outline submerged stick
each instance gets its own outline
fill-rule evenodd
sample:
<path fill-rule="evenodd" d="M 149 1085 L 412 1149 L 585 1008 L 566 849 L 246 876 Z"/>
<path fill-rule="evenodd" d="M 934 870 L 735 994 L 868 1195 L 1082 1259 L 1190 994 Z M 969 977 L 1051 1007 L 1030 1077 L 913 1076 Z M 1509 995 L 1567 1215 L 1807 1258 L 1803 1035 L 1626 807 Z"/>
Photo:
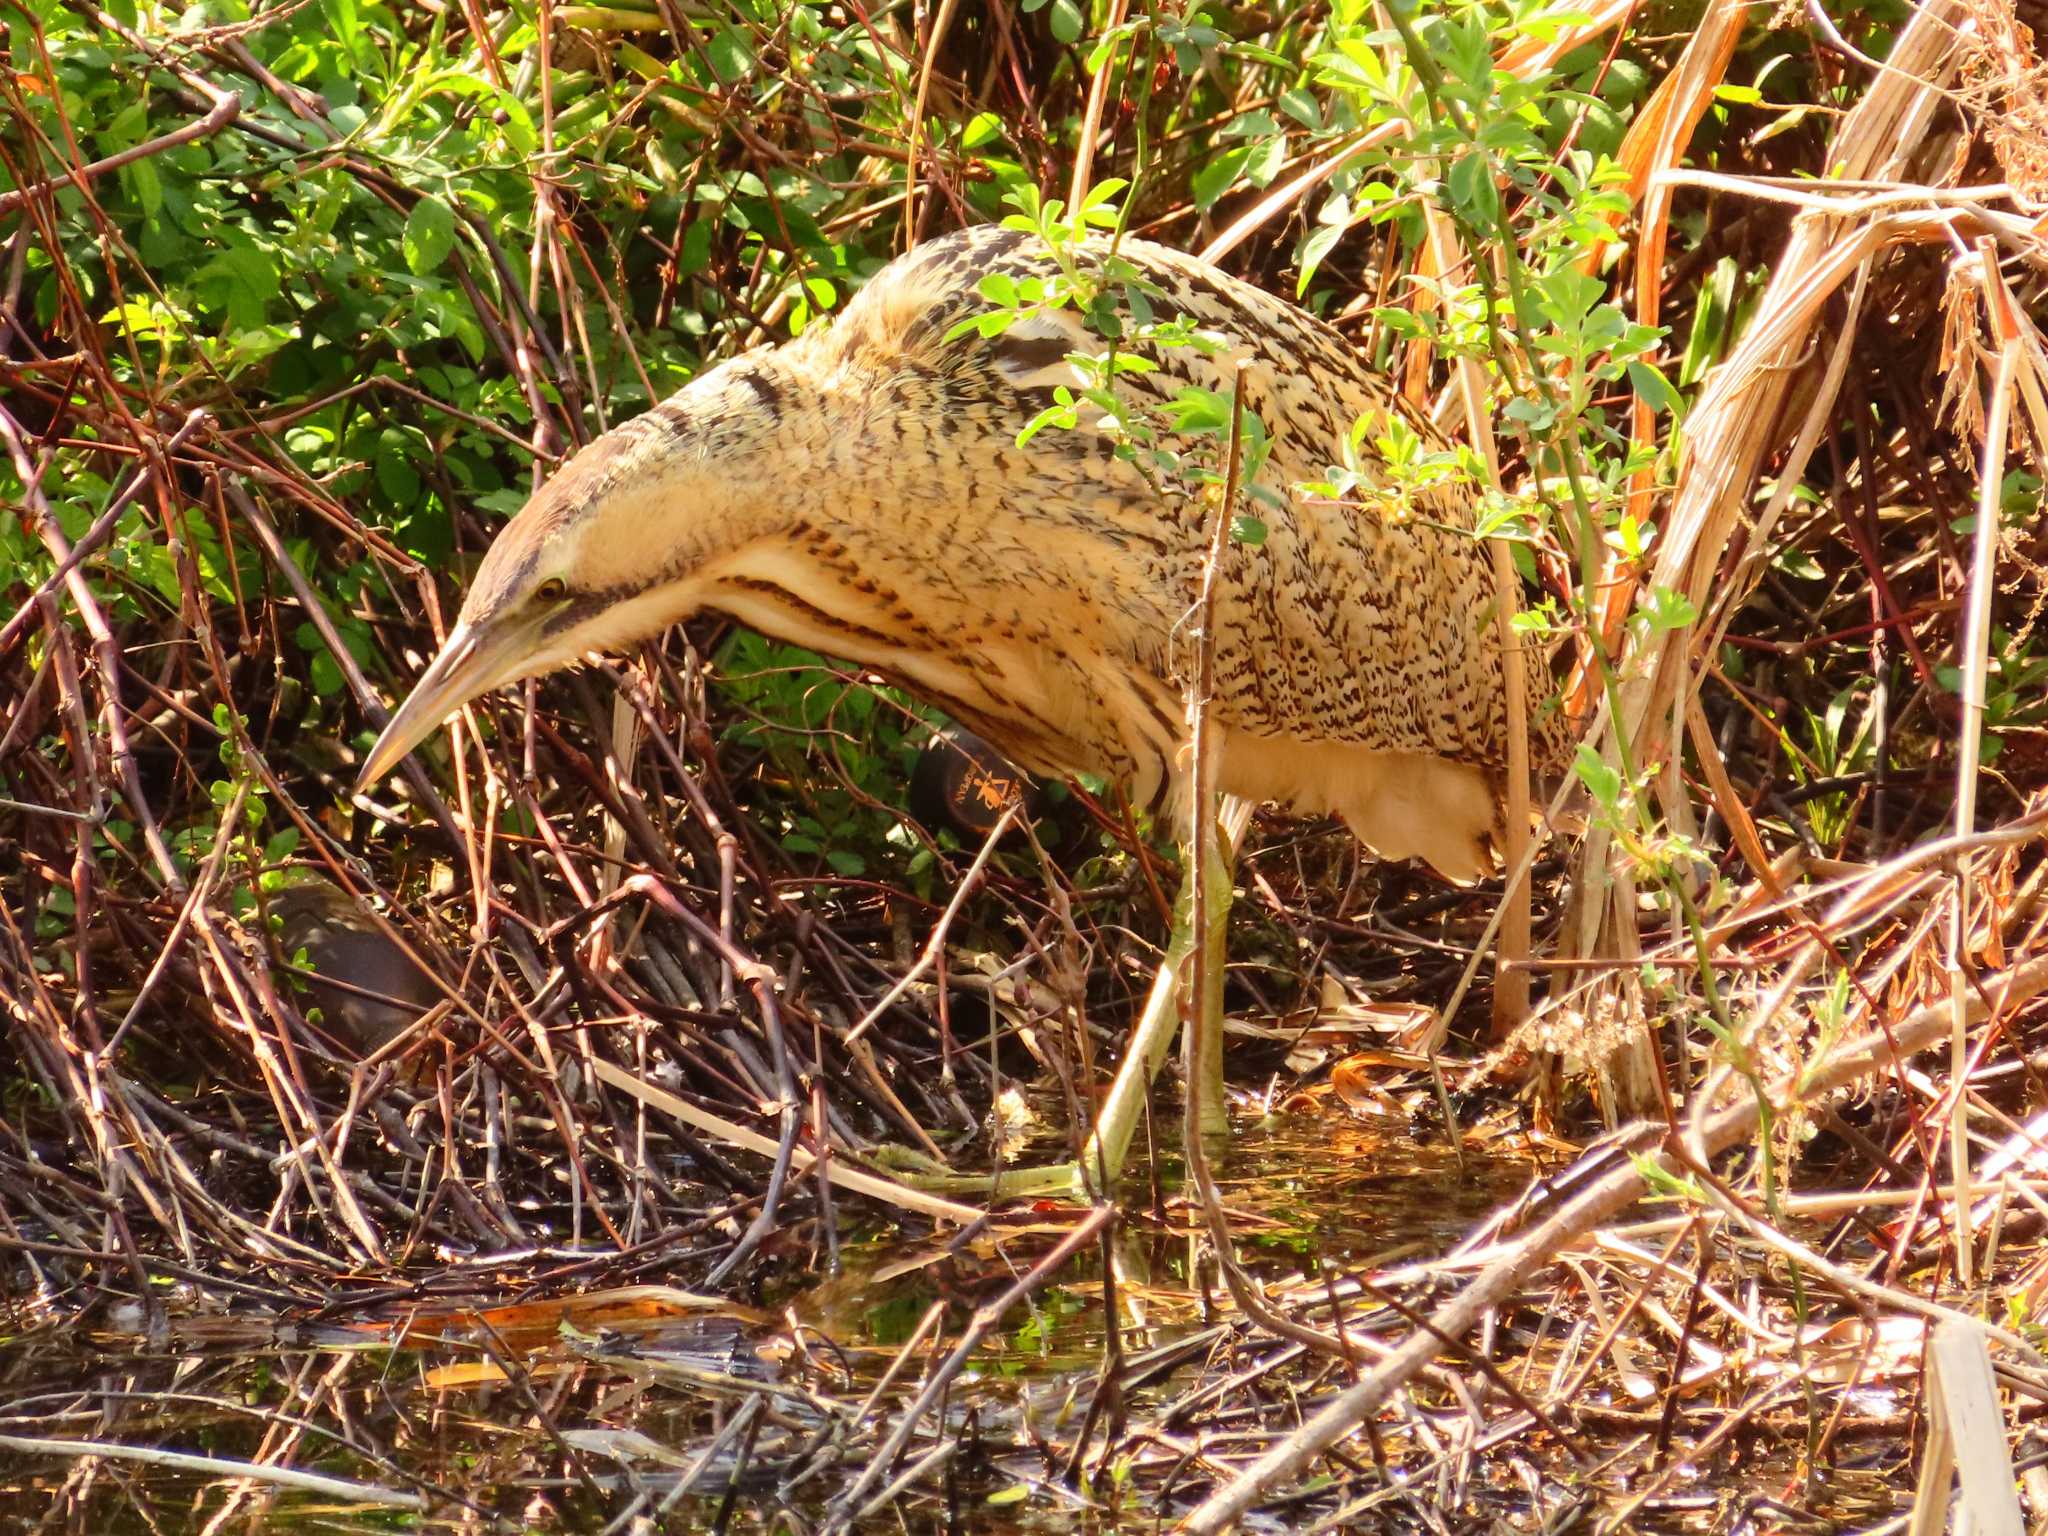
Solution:
<path fill-rule="evenodd" d="M 167 1469 L 220 1477 L 270 1483 L 277 1486 L 362 1503 L 417 1510 L 425 1510 L 428 1501 L 421 1495 L 258 1462 L 191 1454 L 154 1447 L 113 1442 L 0 1435 L 0 1448 L 30 1454 L 53 1455 L 74 1459 L 95 1458 L 136 1462 Z"/>
<path fill-rule="evenodd" d="M 865 1495 L 904 1452 L 917 1425 L 937 1404 L 984 1339 L 998 1325 L 1010 1308 L 1033 1293 L 1096 1237 L 1114 1213 L 1114 1206 L 1104 1202 L 996 1299 L 979 1307 L 946 1360 L 931 1372 L 919 1394 L 902 1415 L 886 1443 L 879 1447 L 858 1480 L 834 1499 L 819 1529 L 826 1534 L 844 1531 L 867 1504 Z"/>

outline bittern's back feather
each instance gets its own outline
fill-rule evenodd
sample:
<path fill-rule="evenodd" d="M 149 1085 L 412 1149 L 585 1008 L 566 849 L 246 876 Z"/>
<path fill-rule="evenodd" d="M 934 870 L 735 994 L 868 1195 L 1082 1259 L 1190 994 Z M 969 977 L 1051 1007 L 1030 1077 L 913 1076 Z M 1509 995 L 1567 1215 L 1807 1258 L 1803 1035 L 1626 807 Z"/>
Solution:
<path fill-rule="evenodd" d="M 1020 451 L 1014 437 L 1075 375 L 1067 353 L 1101 354 L 1108 345 L 1068 310 L 1033 317 L 994 339 L 948 336 L 958 322 L 988 309 L 978 284 L 986 273 L 1047 277 L 1055 269 L 1036 239 L 1010 230 L 978 230 L 929 244 L 877 277 L 826 335 L 789 350 L 823 372 L 873 380 L 878 395 L 871 440 L 884 445 L 904 524 L 932 522 L 916 545 L 874 552 L 898 573 L 897 590 L 910 594 L 937 578 L 975 587 L 992 623 L 960 638 L 969 652 L 1020 640 L 1101 707 L 1084 755 L 1059 738 L 1081 733 L 955 703 L 981 729 L 1038 768 L 1114 767 L 1148 790 L 1164 776 L 1185 735 L 1176 635 L 1197 581 L 1210 509 L 1197 498 L 1167 498 L 1093 432 L 1044 430 Z M 1161 318 L 1186 317 L 1230 343 L 1213 357 L 1184 347 L 1145 352 L 1158 371 L 1123 375 L 1120 391 L 1164 401 L 1189 383 L 1227 394 L 1237 360 L 1249 357 L 1245 399 L 1273 436 L 1261 480 L 1280 500 L 1252 507 L 1268 527 L 1263 544 L 1230 543 L 1220 575 L 1214 713 L 1228 733 L 1225 776 L 1244 792 L 1383 822 L 1360 805 L 1370 787 L 1344 778 L 1401 778 L 1401 769 L 1341 748 L 1420 756 L 1495 773 L 1506 757 L 1503 687 L 1490 560 L 1464 506 L 1441 492 L 1403 500 L 1363 485 L 1342 503 L 1305 496 L 1296 487 L 1328 479 L 1358 418 L 1402 411 L 1390 388 L 1337 333 L 1301 311 L 1185 255 L 1129 239 L 1117 248 L 1160 292 L 1150 302 Z M 1427 837 L 1378 824 L 1369 840 L 1403 853 Z M 1427 788 L 1393 813 L 1396 821 L 1441 815 Z M 1539 759 L 1561 735 L 1548 715 L 1536 722 Z M 1448 776 L 1454 801 L 1465 776 Z"/>

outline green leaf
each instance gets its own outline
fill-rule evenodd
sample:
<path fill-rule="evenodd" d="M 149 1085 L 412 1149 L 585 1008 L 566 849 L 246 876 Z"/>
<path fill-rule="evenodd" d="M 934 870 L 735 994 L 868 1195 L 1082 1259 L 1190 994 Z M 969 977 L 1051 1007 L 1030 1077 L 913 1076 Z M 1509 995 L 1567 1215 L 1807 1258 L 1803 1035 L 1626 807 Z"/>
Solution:
<path fill-rule="evenodd" d="M 1739 270 L 1733 257 L 1723 257 L 1717 263 L 1697 298 L 1694 319 L 1678 379 L 1680 387 L 1688 387 L 1698 382 L 1719 358 L 1728 332 Z"/>
<path fill-rule="evenodd" d="M 1229 431 L 1232 409 L 1231 396 L 1191 385 L 1185 387 L 1171 400 L 1165 403 L 1164 408 L 1172 419 L 1173 429 L 1180 432 L 1199 434 L 1223 433 Z"/>
<path fill-rule="evenodd" d="M 1111 177 L 1096 183 L 1084 196 L 1080 205 L 1080 211 L 1085 214 L 1092 213 L 1106 204 L 1110 204 L 1130 184 L 1125 179 Z"/>
<path fill-rule="evenodd" d="M 375 460 L 375 470 L 380 489 L 399 507 L 409 508 L 418 496 L 421 486 L 420 477 L 412 462 L 413 439 L 405 432 L 397 428 L 386 428 L 379 435 Z"/>
<path fill-rule="evenodd" d="M 1296 88 L 1282 92 L 1278 98 L 1278 106 L 1311 132 L 1319 132 L 1323 126 L 1321 109 L 1316 97 L 1305 89 Z"/>
<path fill-rule="evenodd" d="M 1084 22 L 1081 12 L 1073 0 L 1052 0 L 1049 16 L 1050 28 L 1055 39 L 1063 44 L 1071 44 L 1079 40 L 1084 28 Z"/>
<path fill-rule="evenodd" d="M 1806 551 L 1795 549 L 1786 549 L 1773 557 L 1770 562 L 1773 568 L 1794 579 L 1803 580 L 1822 580 L 1825 573 L 1817 561 Z"/>
<path fill-rule="evenodd" d="M 1598 751 L 1589 745 L 1582 744 L 1578 747 L 1573 769 L 1600 806 L 1612 810 L 1619 801 L 1622 785 L 1621 775 L 1605 762 Z"/>
<path fill-rule="evenodd" d="M 1342 223 L 1329 223 L 1318 226 L 1302 241 L 1298 257 L 1300 272 L 1297 284 L 1297 299 L 1303 295 L 1322 261 L 1344 236 L 1349 226 Z"/>
<path fill-rule="evenodd" d="M 407 218 L 402 241 L 403 254 L 408 267 L 415 275 L 424 276 L 436 271 L 446 260 L 455 245 L 455 217 L 447 204 L 430 196 L 421 198 Z"/>
<path fill-rule="evenodd" d="M 1228 191 L 1241 175 L 1251 154 L 1251 147 L 1240 145 L 1212 158 L 1194 175 L 1191 185 L 1192 196 L 1197 208 L 1205 212 Z"/>
<path fill-rule="evenodd" d="M 1287 146 L 1284 136 L 1277 135 L 1256 144 L 1244 167 L 1244 176 L 1253 186 L 1262 189 L 1270 184 L 1284 164 Z"/>
<path fill-rule="evenodd" d="M 1653 365 L 1640 361 L 1630 361 L 1626 366 L 1627 375 L 1633 388 L 1655 411 L 1668 414 L 1676 419 L 1683 414 L 1684 404 L 1681 396 L 1660 370 Z"/>
<path fill-rule="evenodd" d="M 731 85 L 739 83 L 754 69 L 755 55 L 746 35 L 729 26 L 720 28 L 706 43 L 706 50 L 714 72 L 722 84 Z"/>
<path fill-rule="evenodd" d="M 352 53 L 362 25 L 356 0 L 324 0 L 324 9 L 332 27 L 334 38 Z"/>
<path fill-rule="evenodd" d="M 960 146 L 963 150 L 972 151 L 991 143 L 1000 142 L 1004 136 L 1004 128 L 1002 120 L 998 114 L 991 112 L 982 112 L 975 115 L 967 124 L 962 133 Z"/>
<path fill-rule="evenodd" d="M 862 876 L 866 871 L 866 862 L 860 854 L 849 849 L 835 848 L 826 852 L 826 862 L 836 872 L 843 876 L 851 878 Z"/>
<path fill-rule="evenodd" d="M 1466 153 L 1453 163 L 1447 180 L 1453 206 L 1471 227 L 1482 232 L 1494 230 L 1500 211 L 1499 193 L 1494 178 L 1491 158 L 1482 152 L 1474 150 Z"/>
<path fill-rule="evenodd" d="M 1684 595 L 1666 587 L 1653 587 L 1643 595 L 1641 607 L 1653 631 L 1662 632 L 1685 627 L 1694 623 L 1698 616 L 1696 606 Z"/>
<path fill-rule="evenodd" d="M 124 167 L 122 171 L 123 179 L 129 186 L 146 217 L 153 220 L 162 209 L 164 196 L 161 179 L 156 168 L 149 159 L 143 159 Z"/>

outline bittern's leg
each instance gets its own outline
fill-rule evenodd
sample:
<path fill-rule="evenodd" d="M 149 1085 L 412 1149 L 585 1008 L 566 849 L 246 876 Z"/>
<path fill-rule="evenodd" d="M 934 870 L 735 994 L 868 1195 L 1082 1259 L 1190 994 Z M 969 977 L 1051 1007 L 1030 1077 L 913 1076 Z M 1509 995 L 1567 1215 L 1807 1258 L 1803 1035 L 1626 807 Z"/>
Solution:
<path fill-rule="evenodd" d="M 1184 876 L 1173 907 L 1173 924 L 1167 952 L 1081 1159 L 1083 1169 L 1113 1182 L 1129 1149 L 1149 1086 L 1163 1064 L 1179 1023 L 1182 982 L 1194 944 L 1194 873 L 1197 863 L 1188 849 Z M 1205 1031 L 1204 1060 L 1185 1063 L 1191 1111 L 1198 1115 L 1205 1133 L 1219 1133 L 1227 1128 L 1222 1049 L 1222 974 L 1235 849 L 1251 816 L 1250 802 L 1227 801 L 1221 823 L 1210 827 L 1211 849 L 1203 863 L 1209 872 L 1210 888 L 1205 906 L 1210 932 L 1201 949 L 1208 962 L 1204 975 L 1194 977 L 1195 1005 L 1206 1009 L 1211 1028 Z"/>
<path fill-rule="evenodd" d="M 1149 1087 L 1165 1060 L 1180 1020 L 1181 985 L 1193 939 L 1193 887 L 1191 877 L 1184 878 L 1174 901 L 1172 933 L 1142 1013 L 1129 1038 L 1118 1071 L 1098 1113 L 1093 1130 L 1082 1151 L 1080 1165 L 1090 1183 L 1114 1185 L 1141 1115 Z"/>

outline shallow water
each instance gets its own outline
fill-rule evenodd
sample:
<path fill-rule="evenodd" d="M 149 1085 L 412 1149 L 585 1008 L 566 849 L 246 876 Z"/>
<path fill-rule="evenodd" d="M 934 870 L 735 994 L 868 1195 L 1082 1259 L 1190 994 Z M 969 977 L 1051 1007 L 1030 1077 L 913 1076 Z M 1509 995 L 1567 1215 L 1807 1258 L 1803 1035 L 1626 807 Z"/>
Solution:
<path fill-rule="evenodd" d="M 777 1281 L 748 1307 L 647 1285 L 528 1300 L 508 1293 L 504 1275 L 482 1276 L 460 1305 L 425 1294 L 314 1319 L 172 1294 L 169 1338 L 138 1337 L 139 1315 L 101 1317 L 97 1328 L 51 1325 L 27 1307 L 0 1346 L 0 1433 L 168 1450 L 230 1462 L 269 1460 L 358 1488 L 281 1488 L 228 1477 L 220 1469 L 69 1457 L 0 1445 L 0 1526 L 111 1536 L 196 1532 L 807 1530 L 862 1474 L 934 1360 L 953 1348 L 970 1319 L 1073 1227 L 1076 1212 L 1047 1207 L 965 1245 L 881 1229 L 846 1233 L 839 1274 L 822 1275 L 786 1258 Z M 1093 1247 L 998 1323 L 956 1379 L 941 1408 L 956 1451 L 947 1467 L 856 1522 L 861 1531 L 1152 1530 L 1160 1518 L 1142 1496 L 1091 1498 L 1061 1483 L 1058 1447 L 1073 1441 L 1105 1359 L 1104 1259 Z M 1242 1126 L 1216 1167 L 1244 1259 L 1270 1284 L 1368 1272 L 1441 1254 L 1530 1181 L 1531 1163 L 1501 1150 L 1457 1164 L 1446 1147 L 1327 1117 Z M 1199 1385 L 1229 1374 L 1231 1341 L 1208 1264 L 1191 1270 L 1190 1212 L 1175 1200 L 1154 1201 L 1140 1176 L 1111 1251 L 1127 1427 L 1161 1421 Z M 1509 1484 L 1474 1497 L 1513 1526 L 1532 1507 L 1524 1490 Z M 941 1335 L 906 1358 L 898 1382 L 867 1401 L 934 1307 Z M 1393 1508 L 1352 1528 L 1417 1530 Z M 1687 1484 L 1703 1510 L 1725 1506 L 1726 1489 Z M 1678 1510 L 1656 1530 L 1710 1529 Z"/>

